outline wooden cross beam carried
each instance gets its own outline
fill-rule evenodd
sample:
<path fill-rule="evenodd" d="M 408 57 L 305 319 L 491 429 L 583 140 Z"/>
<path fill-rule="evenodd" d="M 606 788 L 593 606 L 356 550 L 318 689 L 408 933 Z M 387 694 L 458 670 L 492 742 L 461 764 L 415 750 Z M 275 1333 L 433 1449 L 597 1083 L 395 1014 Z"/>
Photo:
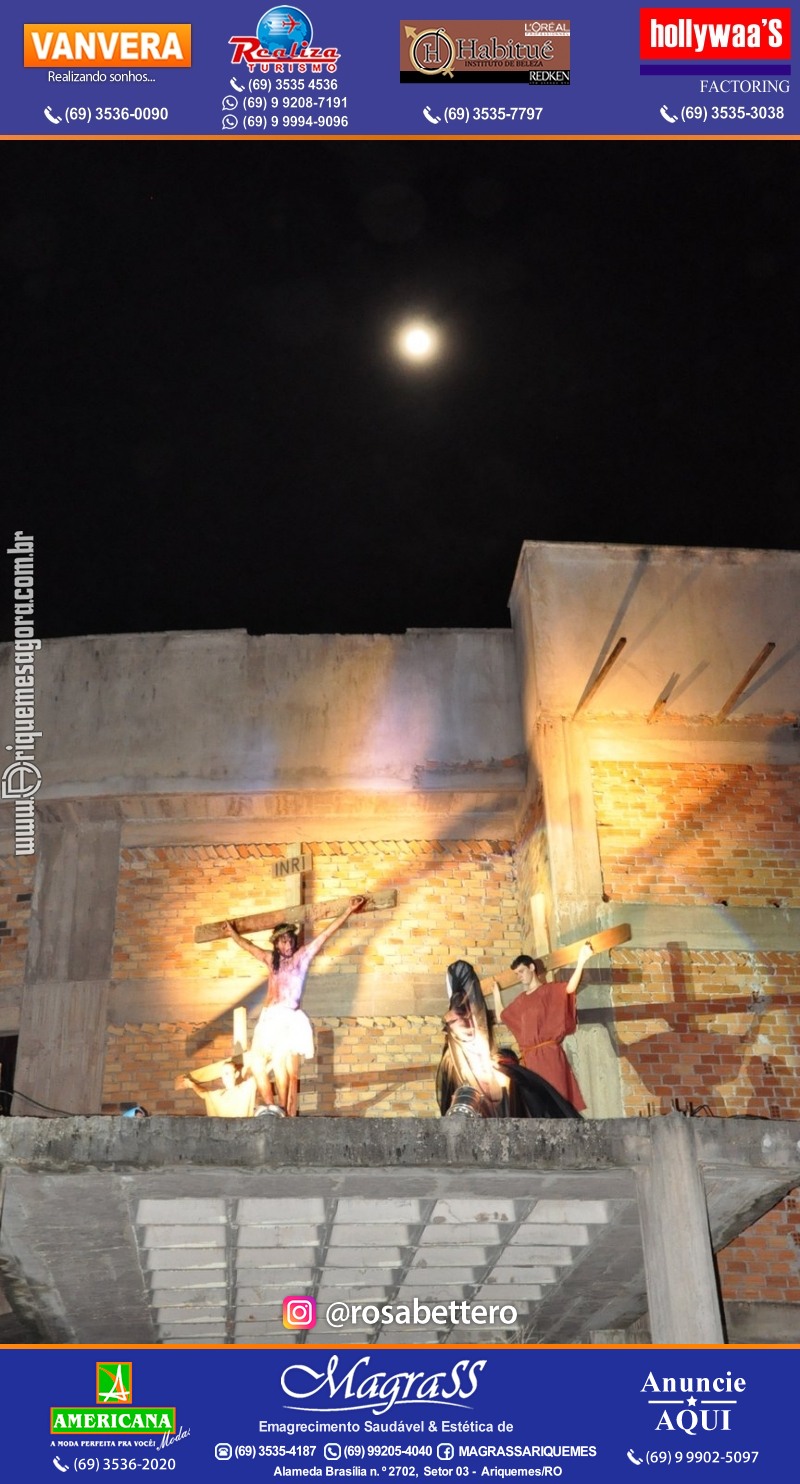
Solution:
<path fill-rule="evenodd" d="M 233 1042 L 230 1056 L 224 1059 L 192 1071 L 192 1075 L 198 1083 L 211 1082 L 221 1077 L 223 1069 L 227 1062 L 234 1061 L 241 1068 L 247 1049 L 248 1038 L 247 1021 L 247 1011 L 245 1006 L 238 1006 L 233 1009 Z M 173 1085 L 176 1090 L 182 1089 L 184 1074 L 178 1074 Z"/>
<path fill-rule="evenodd" d="M 632 935 L 630 924 L 620 924 L 559 948 L 547 955 L 542 955 L 541 960 L 547 972 L 575 963 L 585 942 L 591 943 L 593 954 L 598 954 L 630 940 Z M 491 995 L 493 979 L 497 982 L 501 990 L 510 988 L 519 982 L 518 971 L 510 969 L 480 980 L 481 988 L 486 996 Z"/>
<path fill-rule="evenodd" d="M 347 909 L 351 900 L 349 896 L 315 904 L 290 905 L 277 910 L 231 919 L 237 931 L 244 934 L 269 930 L 288 920 L 306 923 L 338 917 Z M 359 913 L 393 908 L 397 901 L 397 891 L 392 889 L 365 896 L 364 904 Z M 196 943 L 210 942 L 225 937 L 225 922 L 212 922 L 195 927 L 194 938 Z"/>

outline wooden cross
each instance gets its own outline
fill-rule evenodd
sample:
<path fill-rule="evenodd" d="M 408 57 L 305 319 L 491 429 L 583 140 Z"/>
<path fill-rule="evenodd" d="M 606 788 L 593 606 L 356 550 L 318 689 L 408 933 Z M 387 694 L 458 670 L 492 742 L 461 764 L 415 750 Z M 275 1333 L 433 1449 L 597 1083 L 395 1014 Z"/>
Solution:
<path fill-rule="evenodd" d="M 284 857 L 274 861 L 273 875 L 286 879 L 288 899 L 281 909 L 229 919 L 241 934 L 266 931 L 288 920 L 309 925 L 319 920 L 336 918 L 349 906 L 350 896 L 312 905 L 303 903 L 304 873 L 312 870 L 313 860 L 309 854 L 303 854 L 301 842 L 287 845 Z M 230 1059 L 240 1066 L 247 1050 L 247 1013 L 245 1005 L 234 1008 L 233 1052 Z M 199 925 L 194 932 L 195 943 L 212 942 L 226 937 L 226 920 Z M 397 900 L 397 890 L 387 890 L 366 897 L 361 911 L 375 911 L 395 907 Z M 220 1077 L 225 1059 L 195 1070 L 191 1075 L 203 1083 Z M 175 1088 L 183 1087 L 183 1074 L 175 1080 Z"/>
<path fill-rule="evenodd" d="M 291 906 L 276 910 L 230 919 L 238 932 L 247 933 L 266 931 L 277 926 L 289 918 L 301 924 L 310 924 L 319 920 L 337 918 L 349 905 L 351 898 L 345 897 L 315 904 Z M 383 910 L 394 907 L 397 902 L 397 890 L 391 889 L 365 895 L 364 905 L 358 913 Z M 195 927 L 194 938 L 196 943 L 206 943 L 226 937 L 225 921 L 217 921 Z"/>
<path fill-rule="evenodd" d="M 244 1005 L 233 1008 L 233 1025 L 232 1048 L 230 1056 L 192 1071 L 191 1076 L 199 1083 L 211 1082 L 221 1077 L 223 1067 L 232 1060 L 238 1068 L 242 1067 L 248 1044 L 247 1017 L 247 1009 Z M 184 1074 L 182 1073 L 175 1077 L 174 1086 L 176 1090 L 184 1088 Z"/>
<path fill-rule="evenodd" d="M 303 885 L 302 871 L 312 869 L 312 859 L 310 855 L 303 855 L 301 843 L 297 842 L 286 847 L 284 858 L 276 860 L 273 867 L 275 876 L 287 877 L 287 903 L 283 915 L 278 914 L 272 926 L 292 915 L 296 907 L 302 905 Z M 233 1011 L 233 1048 L 231 1057 L 225 1060 L 233 1060 L 241 1068 L 247 1048 L 247 1011 L 245 1006 L 236 1006 Z M 218 1061 L 196 1070 L 191 1075 L 199 1082 L 210 1082 L 220 1077 L 225 1061 Z M 210 924 L 195 930 L 195 942 L 209 941 L 224 936 L 224 924 Z M 240 923 L 251 923 L 253 919 L 239 919 L 234 925 L 241 931 Z M 221 929 L 208 936 L 204 935 L 209 928 Z M 182 1086 L 182 1077 L 176 1080 L 176 1086 Z M 257 930 L 248 925 L 248 931 Z"/>
<path fill-rule="evenodd" d="M 598 954 L 631 939 L 630 924 L 621 924 L 615 927 L 603 930 L 542 956 L 542 962 L 547 973 L 575 962 L 584 943 L 590 943 L 594 954 Z M 495 979 L 501 990 L 509 988 L 520 982 L 517 971 L 509 969 L 480 981 L 481 989 L 487 997 L 491 995 L 493 983 Z"/>

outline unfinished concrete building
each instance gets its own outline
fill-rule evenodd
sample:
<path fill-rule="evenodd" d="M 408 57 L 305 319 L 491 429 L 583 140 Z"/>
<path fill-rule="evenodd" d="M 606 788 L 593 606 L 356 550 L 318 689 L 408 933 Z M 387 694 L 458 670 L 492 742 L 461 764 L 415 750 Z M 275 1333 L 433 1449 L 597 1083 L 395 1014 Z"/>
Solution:
<path fill-rule="evenodd" d="M 257 1343 L 672 1340 L 800 1340 L 798 1011 L 800 644 L 795 634 L 800 558 L 789 553 L 525 543 L 504 631 L 409 631 L 401 636 L 250 636 L 240 631 L 47 640 L 36 658 L 37 853 L 15 856 L 12 807 L 5 808 L 0 980 L 1 1123 L 0 1340 Z M 439 1120 L 433 1093 L 448 962 L 465 957 L 484 975 L 506 966 L 520 949 L 539 953 L 625 922 L 632 939 L 590 965 L 579 1000 L 581 1027 L 570 1049 L 589 1107 L 579 1126 Z M 315 963 L 303 1003 L 316 1030 L 317 1057 L 302 1079 L 300 1120 L 205 1120 L 179 1075 L 230 1053 L 235 1007 L 246 1007 L 251 1027 L 263 1000 L 263 971 L 225 942 L 195 942 L 198 924 L 362 893 L 396 892 L 396 904 L 352 919 Z M 286 1333 L 279 1312 L 284 1293 L 380 1303 L 468 1301 L 503 1307 L 506 1317 L 476 1334 L 456 1319 L 399 1335 L 379 1319 L 356 1320 L 348 1333 Z M 7 645 L 0 694 L 6 735 L 13 731 L 13 650 Z M 155 1116 L 136 1122 L 117 1117 L 133 1101 Z"/>

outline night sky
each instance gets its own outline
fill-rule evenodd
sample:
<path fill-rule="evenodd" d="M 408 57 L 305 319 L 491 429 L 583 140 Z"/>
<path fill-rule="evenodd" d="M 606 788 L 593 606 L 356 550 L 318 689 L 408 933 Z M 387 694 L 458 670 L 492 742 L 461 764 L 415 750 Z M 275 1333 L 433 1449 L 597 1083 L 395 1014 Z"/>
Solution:
<path fill-rule="evenodd" d="M 508 596 L 522 540 L 798 548 L 797 149 L 787 142 L 338 142 L 28 143 L 4 146 L 0 264 L 12 383 L 6 394 L 6 529 L 36 536 L 36 629 L 40 636 L 244 627 L 250 632 L 401 632 L 407 628 L 506 626 Z M 402 321 L 421 315 L 438 327 L 443 354 L 414 367 L 397 358 L 392 339 Z M 11 638 L 10 583 L 3 638 Z"/>

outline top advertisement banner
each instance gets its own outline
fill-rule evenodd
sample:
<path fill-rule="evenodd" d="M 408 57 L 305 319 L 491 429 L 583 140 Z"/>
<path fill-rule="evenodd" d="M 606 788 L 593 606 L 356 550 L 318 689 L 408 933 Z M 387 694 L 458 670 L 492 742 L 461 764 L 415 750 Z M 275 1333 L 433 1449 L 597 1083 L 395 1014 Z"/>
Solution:
<path fill-rule="evenodd" d="M 792 7 L 599 6 L 592 0 L 576 0 L 566 13 L 460 0 L 455 13 L 411 12 L 398 5 L 366 8 L 361 0 L 315 0 L 307 6 L 250 4 L 250 0 L 188 0 L 177 15 L 148 6 L 138 17 L 128 0 L 107 0 L 77 9 L 67 0 L 34 8 L 28 0 L 8 0 L 0 20 L 0 134 L 4 139 L 205 138 L 280 140 L 317 139 L 798 137 L 798 126 L 792 86 Z"/>

